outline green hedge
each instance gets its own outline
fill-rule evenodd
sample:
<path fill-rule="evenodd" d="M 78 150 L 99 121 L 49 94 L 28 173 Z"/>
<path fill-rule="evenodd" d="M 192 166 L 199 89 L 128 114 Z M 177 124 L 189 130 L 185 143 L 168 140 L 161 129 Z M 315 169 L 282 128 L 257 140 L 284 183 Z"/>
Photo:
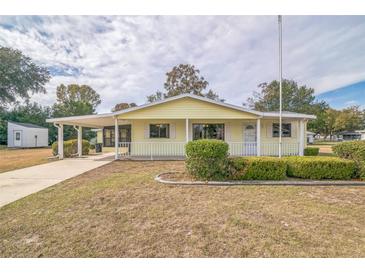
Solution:
<path fill-rule="evenodd" d="M 286 162 L 281 159 L 273 157 L 242 157 L 238 158 L 233 158 L 229 160 L 229 179 L 234 180 L 281 180 L 286 178 L 286 171 L 287 169 Z"/>
<path fill-rule="evenodd" d="M 77 154 L 77 139 L 71 139 L 73 140 L 64 141 L 64 157 L 70 157 L 73 155 Z M 82 140 L 82 154 L 84 155 L 88 155 L 89 153 L 90 144 L 89 141 L 85 140 Z M 52 149 L 53 155 L 57 155 L 58 153 L 58 143 L 57 141 L 52 144 Z"/>
<path fill-rule="evenodd" d="M 304 156 L 318 156 L 319 154 L 319 148 L 315 147 L 306 147 L 304 150 Z"/>
<path fill-rule="evenodd" d="M 332 147 L 334 153 L 338 156 L 342 158 L 347 159 L 354 160 L 357 166 L 357 173 L 358 177 L 365 179 L 365 141 L 346 141 L 341 143 L 340 143 Z"/>
<path fill-rule="evenodd" d="M 228 171 L 228 144 L 222 141 L 218 140 L 206 140 L 201 140 L 191 141 L 186 144 L 186 167 L 188 172 L 195 178 L 201 180 L 222 180 L 226 179 Z"/>
<path fill-rule="evenodd" d="M 296 156 L 285 158 L 287 165 L 287 175 L 290 177 L 294 177 L 308 179 L 332 179 L 343 180 L 350 179 L 356 176 L 356 165 L 354 161 L 332 157 L 320 156 L 316 157 Z"/>

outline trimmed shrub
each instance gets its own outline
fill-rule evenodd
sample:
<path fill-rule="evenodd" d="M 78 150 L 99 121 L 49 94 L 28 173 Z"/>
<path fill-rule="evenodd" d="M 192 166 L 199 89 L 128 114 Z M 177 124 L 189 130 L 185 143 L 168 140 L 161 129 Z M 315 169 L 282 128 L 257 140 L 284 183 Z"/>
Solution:
<path fill-rule="evenodd" d="M 341 143 L 340 143 L 332 147 L 334 153 L 338 156 L 342 158 L 347 159 L 354 160 L 357 166 L 357 176 L 363 179 L 365 178 L 365 141 L 346 141 Z"/>
<path fill-rule="evenodd" d="M 204 180 L 223 180 L 227 177 L 228 165 L 228 144 L 223 141 L 217 140 L 211 140 L 206 139 L 202 140 L 191 141 L 186 144 L 186 168 L 190 175 L 197 179 Z"/>
<path fill-rule="evenodd" d="M 338 156 L 342 158 L 349 159 L 357 161 L 365 161 L 365 141 L 345 141 L 333 146 L 332 148 L 334 153 Z"/>
<path fill-rule="evenodd" d="M 90 149 L 94 150 L 95 148 L 95 144 L 90 144 L 89 150 Z"/>
<path fill-rule="evenodd" d="M 355 162 L 351 160 L 341 159 L 334 157 L 322 157 L 320 156 L 316 157 L 296 156 L 285 158 L 287 165 L 287 175 L 291 177 L 303 178 L 308 179 L 332 179 L 343 180 L 350 179 L 356 176 L 356 166 Z"/>
<path fill-rule="evenodd" d="M 315 147 L 306 147 L 304 150 L 304 156 L 318 156 L 319 154 L 319 148 Z"/>
<path fill-rule="evenodd" d="M 77 154 L 77 139 L 71 139 L 73 140 L 64 141 L 64 157 L 71 157 L 76 154 Z M 84 155 L 88 155 L 89 153 L 90 144 L 89 141 L 85 140 L 82 140 L 82 154 Z M 52 144 L 52 149 L 53 155 L 57 155 L 58 153 L 58 143 L 57 141 Z"/>
<path fill-rule="evenodd" d="M 272 157 L 242 157 L 238 158 L 233 158 L 229 160 L 229 178 L 233 180 L 280 180 L 286 178 L 286 174 L 287 166 L 286 161 L 278 158 Z"/>

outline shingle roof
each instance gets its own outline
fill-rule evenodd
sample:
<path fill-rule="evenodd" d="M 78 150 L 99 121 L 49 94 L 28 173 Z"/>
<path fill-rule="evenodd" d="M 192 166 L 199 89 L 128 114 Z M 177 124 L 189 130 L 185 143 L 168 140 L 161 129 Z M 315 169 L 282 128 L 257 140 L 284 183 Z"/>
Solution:
<path fill-rule="evenodd" d="M 10 121 L 8 122 L 14 124 L 19 125 L 24 127 L 33 128 L 41 128 L 46 129 L 46 127 L 43 127 L 38 125 L 27 123 L 23 123 Z"/>

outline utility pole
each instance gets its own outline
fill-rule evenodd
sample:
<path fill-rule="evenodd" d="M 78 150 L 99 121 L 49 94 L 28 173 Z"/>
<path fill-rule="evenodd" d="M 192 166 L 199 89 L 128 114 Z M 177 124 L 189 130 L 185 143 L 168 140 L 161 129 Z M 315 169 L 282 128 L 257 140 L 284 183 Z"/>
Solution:
<path fill-rule="evenodd" d="M 279 154 L 279 158 L 283 157 L 282 156 L 282 16 L 278 14 L 279 39 Z"/>

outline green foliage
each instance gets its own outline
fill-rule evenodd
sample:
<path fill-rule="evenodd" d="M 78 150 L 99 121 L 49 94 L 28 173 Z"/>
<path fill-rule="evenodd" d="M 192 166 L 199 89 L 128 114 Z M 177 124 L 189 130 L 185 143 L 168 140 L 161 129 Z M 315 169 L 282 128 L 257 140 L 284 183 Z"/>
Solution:
<path fill-rule="evenodd" d="M 95 144 L 90 144 L 90 147 L 89 148 L 93 150 L 95 149 Z"/>
<path fill-rule="evenodd" d="M 90 87 L 86 85 L 79 85 L 73 84 L 66 86 L 62 84 L 57 87 L 57 91 L 56 94 L 57 98 L 57 102 L 53 105 L 52 110 L 52 117 L 61 117 L 94 114 L 97 106 L 101 103 L 100 95 L 94 90 Z M 64 139 L 67 140 L 75 138 L 77 134 L 74 128 L 71 126 L 64 125 Z M 90 140 L 92 138 L 96 136 L 96 134 L 87 129 L 83 129 L 83 133 L 86 139 Z"/>
<path fill-rule="evenodd" d="M 304 150 L 304 156 L 318 156 L 319 154 L 319 148 L 315 147 L 306 147 Z"/>
<path fill-rule="evenodd" d="M 333 152 L 338 156 L 342 158 L 347 159 L 354 160 L 357 166 L 358 173 L 359 177 L 364 179 L 365 177 L 365 141 L 348 141 L 340 143 L 332 147 Z"/>
<path fill-rule="evenodd" d="M 51 78 L 47 69 L 36 65 L 29 57 L 23 55 L 21 51 L 5 47 L 0 47 L 0 109 L 10 103 L 16 102 L 17 98 L 28 99 L 30 98 L 29 93 L 46 93 L 46 90 L 44 86 Z"/>
<path fill-rule="evenodd" d="M 199 69 L 196 69 L 194 65 L 186 64 L 179 64 L 178 66 L 174 66 L 172 70 L 166 73 L 167 78 L 164 84 L 164 87 L 166 91 L 165 93 L 158 91 L 154 94 L 147 96 L 148 102 L 152 102 L 175 96 L 182 94 L 192 94 L 205 97 L 214 100 L 221 101 L 225 101 L 219 98 L 219 95 L 210 89 L 207 93 L 204 92 L 209 84 L 203 77 L 199 75 L 200 73 Z"/>
<path fill-rule="evenodd" d="M 55 141 L 57 137 L 57 130 L 53 125 L 46 122 L 46 119 L 51 116 L 51 107 L 43 107 L 36 103 L 27 103 L 23 105 L 16 104 L 14 108 L 10 110 L 3 109 L 0 113 L 0 144 L 7 144 L 7 121 L 30 123 L 41 126 L 49 128 L 49 142 L 51 143 Z"/>
<path fill-rule="evenodd" d="M 228 144 L 222 141 L 218 140 L 210 140 L 206 139 L 202 140 L 191 141 L 186 144 L 186 166 L 187 170 L 194 178 L 202 180 L 223 180 L 226 178 L 228 171 Z"/>
<path fill-rule="evenodd" d="M 346 141 L 335 145 L 332 148 L 333 152 L 338 156 L 342 158 L 349 159 L 357 161 L 365 161 L 365 141 Z"/>
<path fill-rule="evenodd" d="M 77 139 L 71 139 L 73 140 L 64 141 L 64 157 L 71 157 L 76 155 L 77 153 Z M 90 145 L 89 141 L 86 140 L 82 140 L 82 155 L 88 155 L 89 153 Z M 58 153 L 58 143 L 57 141 L 52 144 L 52 149 L 53 155 L 57 155 Z"/>
<path fill-rule="evenodd" d="M 229 159 L 229 179 L 236 180 L 281 180 L 286 178 L 286 170 L 287 168 L 286 161 L 278 158 L 272 157 L 242 157 L 236 158 Z"/>
<path fill-rule="evenodd" d="M 354 161 L 332 157 L 322 157 L 318 156 L 316 157 L 294 156 L 285 158 L 287 165 L 287 175 L 290 177 L 294 177 L 308 179 L 330 179 L 345 180 L 350 179 L 356 176 L 356 165 Z"/>
<path fill-rule="evenodd" d="M 338 111 L 337 114 L 334 125 L 334 130 L 337 132 L 346 131 L 350 131 L 362 129 L 364 125 L 364 115 L 363 111 L 360 110 L 359 106 L 353 106 L 346 108 L 341 111 Z"/>
<path fill-rule="evenodd" d="M 111 111 L 114 112 L 126 109 L 133 107 L 135 107 L 138 105 L 134 103 L 119 103 L 117 104 L 113 107 Z"/>

